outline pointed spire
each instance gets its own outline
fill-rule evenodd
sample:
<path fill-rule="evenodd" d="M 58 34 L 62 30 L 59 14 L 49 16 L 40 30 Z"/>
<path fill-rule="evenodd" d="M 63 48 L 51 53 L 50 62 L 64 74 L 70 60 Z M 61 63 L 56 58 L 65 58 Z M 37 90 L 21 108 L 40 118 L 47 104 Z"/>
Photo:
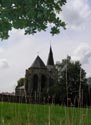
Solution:
<path fill-rule="evenodd" d="M 50 45 L 50 49 L 48 57 L 47 65 L 49 65 L 54 66 L 54 62 L 52 49 Z"/>

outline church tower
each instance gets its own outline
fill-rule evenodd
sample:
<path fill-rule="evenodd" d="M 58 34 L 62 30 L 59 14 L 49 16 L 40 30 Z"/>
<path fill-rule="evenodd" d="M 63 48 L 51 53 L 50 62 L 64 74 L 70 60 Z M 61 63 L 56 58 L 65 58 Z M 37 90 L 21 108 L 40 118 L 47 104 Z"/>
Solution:
<path fill-rule="evenodd" d="M 47 62 L 47 68 L 49 72 L 49 87 L 53 85 L 54 83 L 54 60 L 53 56 L 52 47 L 50 45 L 50 49 Z"/>
<path fill-rule="evenodd" d="M 50 89 L 50 87 L 54 85 L 54 60 L 53 55 L 52 48 L 50 45 L 50 48 L 48 56 L 47 65 L 45 65 L 41 58 L 38 55 L 31 66 L 26 70 L 25 77 L 25 85 L 20 88 L 17 88 L 16 92 L 18 96 L 19 95 L 17 91 L 21 92 L 22 88 L 23 90 L 26 96 L 27 95 L 32 96 L 33 99 L 33 96 L 35 101 L 40 100 L 41 94 L 41 93 L 45 93 L 45 92 L 47 93 Z"/>
<path fill-rule="evenodd" d="M 54 67 L 54 61 L 53 54 L 51 46 L 50 47 L 50 51 L 49 52 L 47 64 L 47 69 L 48 67 L 49 71 L 53 69 Z"/>
<path fill-rule="evenodd" d="M 26 72 L 26 89 L 27 95 L 32 95 L 33 97 L 36 92 L 37 95 L 37 97 L 40 92 L 43 92 L 44 89 L 48 87 L 48 86 L 47 82 L 48 83 L 47 79 L 48 75 L 48 71 L 46 66 L 42 60 L 39 56 L 37 56 L 32 65 L 31 64 L 31 68 L 30 66 Z"/>

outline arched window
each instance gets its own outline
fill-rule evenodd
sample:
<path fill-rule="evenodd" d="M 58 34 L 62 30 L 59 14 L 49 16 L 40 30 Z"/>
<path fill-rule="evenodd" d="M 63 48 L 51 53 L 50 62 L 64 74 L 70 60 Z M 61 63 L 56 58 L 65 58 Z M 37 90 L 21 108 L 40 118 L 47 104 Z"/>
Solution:
<path fill-rule="evenodd" d="M 33 91 L 37 91 L 38 87 L 38 77 L 39 76 L 35 75 L 33 77 Z"/>

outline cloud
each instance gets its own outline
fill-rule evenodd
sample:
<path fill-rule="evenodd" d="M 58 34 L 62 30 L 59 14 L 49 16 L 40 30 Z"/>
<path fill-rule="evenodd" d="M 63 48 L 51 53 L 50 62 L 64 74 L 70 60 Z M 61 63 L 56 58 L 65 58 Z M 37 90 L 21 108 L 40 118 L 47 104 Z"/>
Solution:
<path fill-rule="evenodd" d="M 0 55 L 4 52 L 3 48 L 0 47 Z"/>
<path fill-rule="evenodd" d="M 72 58 L 73 60 L 77 60 L 81 61 L 82 64 L 86 64 L 90 63 L 91 57 L 91 47 L 89 47 L 89 45 L 85 43 L 81 43 L 75 50 L 73 55 Z"/>
<path fill-rule="evenodd" d="M 67 4 L 64 6 L 63 7 L 63 13 L 62 11 L 63 15 L 62 15 L 64 20 L 65 20 L 69 27 L 72 27 L 70 28 L 74 29 L 84 28 L 84 25 L 83 25 L 90 15 L 91 14 L 91 10 L 89 4 L 88 5 L 88 0 L 67 0 Z"/>
<path fill-rule="evenodd" d="M 4 69 L 9 67 L 9 64 L 6 58 L 3 57 L 3 55 L 5 52 L 5 51 L 1 46 L 0 49 L 0 69 Z"/>
<path fill-rule="evenodd" d="M 0 69 L 4 69 L 9 67 L 8 61 L 6 59 L 2 58 L 1 60 L 0 58 Z"/>

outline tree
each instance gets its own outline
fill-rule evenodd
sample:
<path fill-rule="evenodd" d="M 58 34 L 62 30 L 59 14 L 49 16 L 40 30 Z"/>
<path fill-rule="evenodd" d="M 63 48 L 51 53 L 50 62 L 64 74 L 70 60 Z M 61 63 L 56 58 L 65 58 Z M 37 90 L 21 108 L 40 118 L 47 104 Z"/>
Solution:
<path fill-rule="evenodd" d="M 25 78 L 21 78 L 17 81 L 17 85 L 16 88 L 23 86 L 25 83 Z"/>
<path fill-rule="evenodd" d="M 3 39 L 7 39 L 9 36 L 9 31 L 13 29 L 11 28 L 19 29 L 23 29 L 25 30 L 25 34 L 33 34 L 39 31 L 39 32 L 43 30 L 45 31 L 47 29 L 48 25 L 48 24 L 52 24 L 51 26 L 51 30 L 50 32 L 52 35 L 57 34 L 60 32 L 60 27 L 63 27 L 65 30 L 65 24 L 57 15 L 62 11 L 62 7 L 64 4 L 65 6 L 66 0 L 0 0 L 0 38 Z"/>
<path fill-rule="evenodd" d="M 91 77 L 88 77 L 87 80 L 88 87 L 89 97 L 89 104 L 91 107 Z"/>
<path fill-rule="evenodd" d="M 91 77 L 88 77 L 87 79 L 87 83 L 91 89 Z"/>
<path fill-rule="evenodd" d="M 85 70 L 81 67 L 81 65 L 79 61 L 72 61 L 70 56 L 68 56 L 67 59 L 63 59 L 61 63 L 60 62 L 55 65 L 56 71 L 56 85 L 59 86 L 60 90 L 59 91 L 59 98 L 61 98 L 61 102 L 62 102 L 66 101 L 67 97 L 69 100 L 69 97 L 74 104 L 74 99 L 79 99 L 79 93 L 81 96 L 81 101 L 83 97 L 83 102 L 86 103 L 86 100 L 88 96 L 88 87 L 87 83 L 86 74 Z"/>

